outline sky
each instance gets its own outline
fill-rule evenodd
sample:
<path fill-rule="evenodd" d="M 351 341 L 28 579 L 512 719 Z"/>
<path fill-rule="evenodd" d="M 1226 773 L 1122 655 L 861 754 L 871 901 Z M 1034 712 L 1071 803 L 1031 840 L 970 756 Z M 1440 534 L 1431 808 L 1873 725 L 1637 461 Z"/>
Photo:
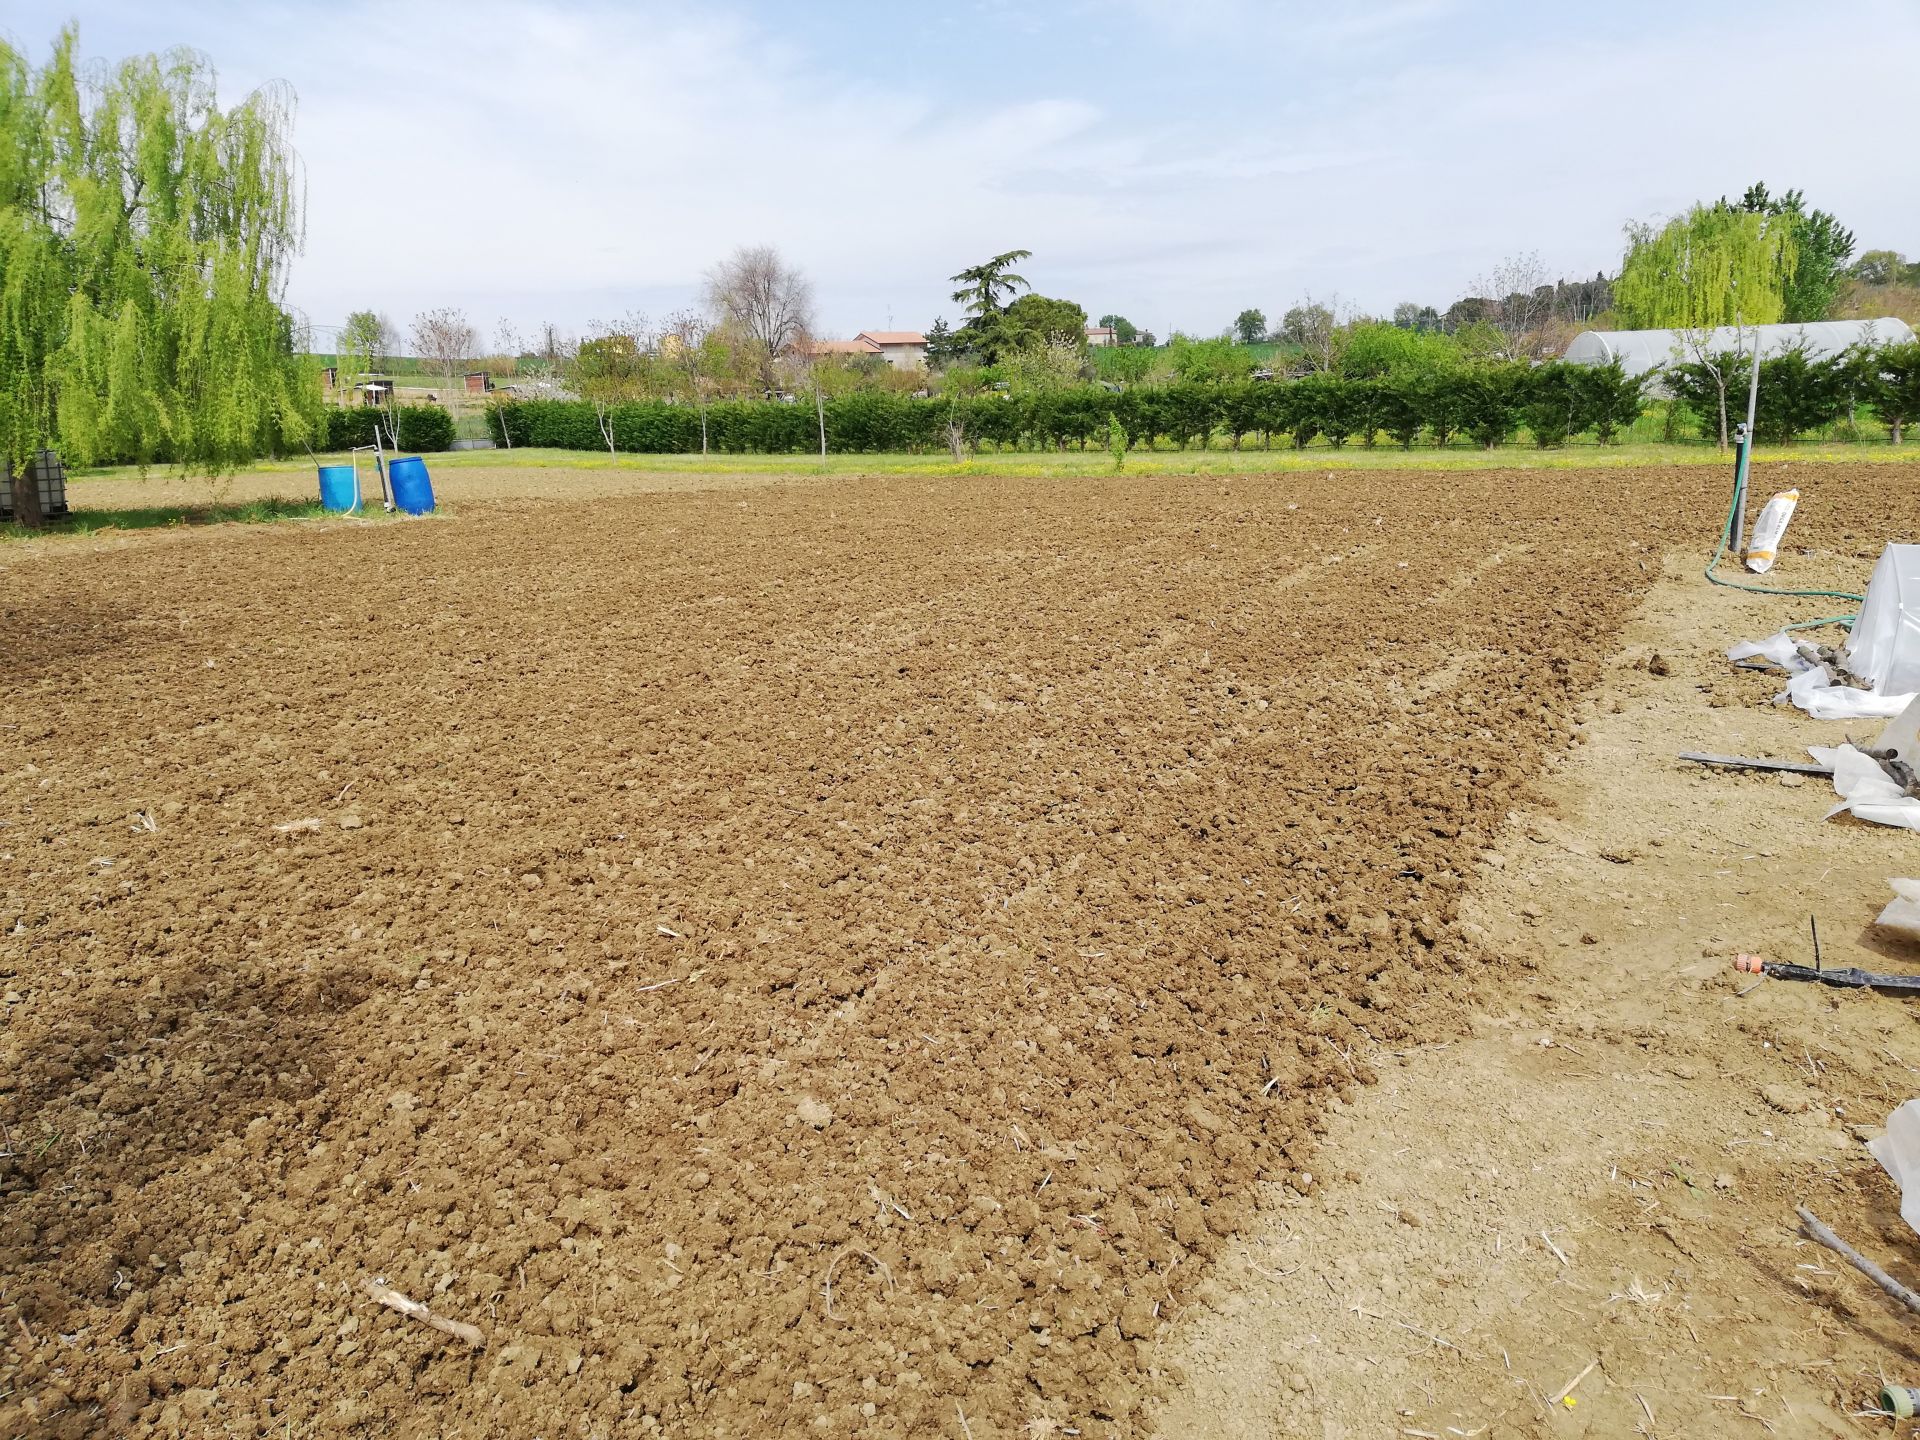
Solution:
<path fill-rule="evenodd" d="M 306 241 L 287 294 L 323 338 L 353 309 L 381 310 L 401 328 L 421 309 L 459 306 L 489 343 L 503 318 L 524 335 L 549 320 L 576 332 L 635 311 L 657 318 L 697 300 L 703 272 L 739 245 L 770 243 L 812 280 L 820 335 L 958 321 L 947 276 L 1000 251 L 1032 250 L 1020 270 L 1038 290 L 1159 332 L 1218 333 L 1248 306 L 1278 317 L 1305 296 L 1380 315 L 1405 299 L 1446 308 L 1507 257 L 1536 252 L 1549 272 L 1578 278 L 1618 267 L 1626 221 L 1660 218 L 1762 179 L 1834 212 L 1869 247 L 1920 253 L 1920 193 L 1904 157 L 1920 115 L 1909 69 L 1920 50 L 1920 3 L 1899 0 L 1616 0 L 1578 5 L 1502 0 L 950 0 L 936 7 L 893 0 L 605 0 L 300 0 L 0 0 L 0 34 L 38 61 L 63 22 L 78 22 L 83 56 L 106 61 L 186 44 L 213 59 L 224 105 L 273 80 L 293 86 L 306 191 Z"/>

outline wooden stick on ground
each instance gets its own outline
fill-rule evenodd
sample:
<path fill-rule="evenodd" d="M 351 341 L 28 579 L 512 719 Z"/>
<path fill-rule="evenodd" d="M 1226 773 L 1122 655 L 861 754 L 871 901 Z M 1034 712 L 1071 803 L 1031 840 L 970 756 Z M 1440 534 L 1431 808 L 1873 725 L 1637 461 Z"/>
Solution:
<path fill-rule="evenodd" d="M 476 1326 L 437 1315 L 426 1306 L 380 1283 L 372 1277 L 367 1277 L 363 1283 L 366 1292 L 379 1303 L 451 1337 L 462 1341 L 476 1350 L 484 1349 L 486 1344 L 484 1335 Z"/>
<path fill-rule="evenodd" d="M 1803 1205 L 1795 1209 L 1801 1221 L 1804 1233 L 1810 1238 L 1838 1254 L 1911 1312 L 1920 1315 L 1920 1295 L 1894 1279 L 1876 1264 L 1852 1248 Z"/>

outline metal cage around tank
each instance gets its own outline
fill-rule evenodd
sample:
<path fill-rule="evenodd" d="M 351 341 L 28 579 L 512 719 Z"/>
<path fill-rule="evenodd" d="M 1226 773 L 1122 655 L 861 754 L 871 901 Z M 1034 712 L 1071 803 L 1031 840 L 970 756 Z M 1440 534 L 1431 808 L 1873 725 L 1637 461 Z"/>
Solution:
<path fill-rule="evenodd" d="M 69 512 L 65 489 L 66 473 L 60 457 L 49 448 L 34 451 L 23 471 L 16 471 L 9 462 L 0 462 L 0 521 L 12 521 L 35 528 L 51 519 L 67 516 Z"/>

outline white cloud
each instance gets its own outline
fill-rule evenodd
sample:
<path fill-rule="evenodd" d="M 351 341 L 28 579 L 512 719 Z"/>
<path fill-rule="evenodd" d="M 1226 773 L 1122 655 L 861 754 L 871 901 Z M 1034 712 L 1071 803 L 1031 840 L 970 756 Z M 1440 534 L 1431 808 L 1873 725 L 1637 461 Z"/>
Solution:
<path fill-rule="evenodd" d="M 1304 291 L 1338 292 L 1373 310 L 1410 297 L 1444 305 L 1503 255 L 1531 249 L 1569 275 L 1614 265 L 1623 222 L 1765 180 L 1803 187 L 1873 244 L 1920 250 L 1920 206 L 1893 157 L 1912 117 L 1901 59 L 1920 45 L 1920 15 L 1898 0 L 1852 0 L 1842 23 L 1814 23 L 1790 0 L 1743 5 L 1740 51 L 1730 52 L 1724 14 L 1657 11 L 1654 0 L 1623 0 L 1605 15 L 1462 0 L 1396 0 L 1336 7 L 1251 0 L 1117 0 L 1061 6 L 992 4 L 915 23 L 887 10 L 891 42 L 827 7 L 469 0 L 193 8 L 162 15 L 131 0 L 77 0 L 87 53 L 113 56 L 182 39 L 215 55 L 229 100 L 257 80 L 284 75 L 303 98 L 297 140 L 309 173 L 309 239 L 292 298 L 323 323 L 369 303 L 403 320 L 431 304 L 458 303 L 487 331 L 499 315 L 576 325 L 639 307 L 657 315 L 692 299 L 703 269 L 739 243 L 772 242 L 815 277 L 827 331 L 953 316 L 945 276 L 985 255 L 1020 246 L 1036 252 L 1024 271 L 1044 290 L 1151 325 L 1216 329 L 1247 303 L 1277 314 Z"/>

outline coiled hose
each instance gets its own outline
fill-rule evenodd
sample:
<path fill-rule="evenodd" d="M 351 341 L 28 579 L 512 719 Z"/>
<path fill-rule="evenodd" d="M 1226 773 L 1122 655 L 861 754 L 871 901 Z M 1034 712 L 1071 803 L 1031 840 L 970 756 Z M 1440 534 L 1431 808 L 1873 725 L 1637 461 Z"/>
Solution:
<path fill-rule="evenodd" d="M 1742 441 L 1731 502 L 1716 548 L 1703 573 L 1705 579 L 1715 585 L 1758 594 L 1781 597 L 1836 598 L 1864 604 L 1864 595 L 1824 589 L 1792 589 L 1768 587 L 1723 578 L 1714 574 L 1733 540 L 1734 529 L 1747 474 L 1747 441 Z M 1858 617 L 1856 612 L 1784 625 L 1782 631 L 1790 631 L 1836 625 L 1849 628 Z"/>

